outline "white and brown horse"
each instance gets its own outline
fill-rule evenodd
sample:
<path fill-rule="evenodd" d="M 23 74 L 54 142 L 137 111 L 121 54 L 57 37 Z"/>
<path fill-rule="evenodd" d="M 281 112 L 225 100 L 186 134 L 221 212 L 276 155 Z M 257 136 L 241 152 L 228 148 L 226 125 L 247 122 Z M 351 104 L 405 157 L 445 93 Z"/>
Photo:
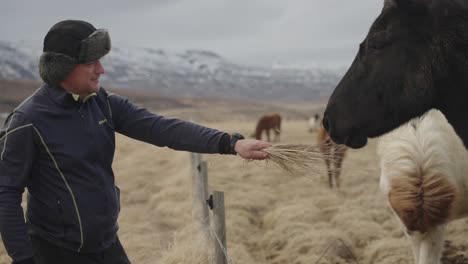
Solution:
<path fill-rule="evenodd" d="M 462 141 L 440 111 L 432 110 L 420 118 L 415 119 L 380 138 L 378 149 L 381 170 L 380 183 L 381 190 L 387 198 L 391 208 L 404 227 L 405 232 L 410 239 L 416 264 L 440 264 L 443 247 L 446 226 L 449 221 L 468 216 L 468 153 Z"/>
<path fill-rule="evenodd" d="M 319 114 L 315 114 L 314 116 L 309 118 L 308 123 L 308 131 L 312 133 L 318 131 L 320 129 L 321 125 L 321 119 Z"/>

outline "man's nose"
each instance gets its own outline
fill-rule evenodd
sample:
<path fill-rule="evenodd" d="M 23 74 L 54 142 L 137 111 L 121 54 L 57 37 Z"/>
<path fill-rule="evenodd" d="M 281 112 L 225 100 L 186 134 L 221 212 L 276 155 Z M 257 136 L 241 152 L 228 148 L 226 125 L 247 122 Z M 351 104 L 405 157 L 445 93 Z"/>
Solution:
<path fill-rule="evenodd" d="M 96 73 L 100 74 L 104 74 L 104 68 L 100 60 L 97 60 L 96 63 Z"/>

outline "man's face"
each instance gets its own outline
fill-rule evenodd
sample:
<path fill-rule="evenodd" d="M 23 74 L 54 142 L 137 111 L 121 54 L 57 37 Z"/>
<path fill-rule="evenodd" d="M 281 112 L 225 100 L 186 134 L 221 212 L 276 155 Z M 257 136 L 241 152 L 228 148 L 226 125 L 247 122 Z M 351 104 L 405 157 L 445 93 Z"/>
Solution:
<path fill-rule="evenodd" d="M 84 64 L 78 64 L 73 70 L 66 78 L 61 84 L 66 90 L 70 92 L 76 94 L 81 96 L 79 97 L 84 97 L 92 93 L 97 92 L 100 87 L 99 80 L 100 75 L 104 73 L 104 69 L 99 59 L 98 60 Z"/>

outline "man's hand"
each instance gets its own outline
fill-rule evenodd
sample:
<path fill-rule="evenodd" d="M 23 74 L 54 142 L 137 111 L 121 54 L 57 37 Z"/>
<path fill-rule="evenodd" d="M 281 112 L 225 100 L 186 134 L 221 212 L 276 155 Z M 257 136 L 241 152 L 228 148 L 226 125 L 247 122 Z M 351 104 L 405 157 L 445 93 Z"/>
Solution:
<path fill-rule="evenodd" d="M 268 142 L 257 140 L 242 139 L 237 141 L 234 148 L 238 155 L 243 158 L 245 159 L 262 160 L 267 158 L 268 157 L 266 152 L 265 152 L 261 150 L 272 146 L 272 144 Z"/>

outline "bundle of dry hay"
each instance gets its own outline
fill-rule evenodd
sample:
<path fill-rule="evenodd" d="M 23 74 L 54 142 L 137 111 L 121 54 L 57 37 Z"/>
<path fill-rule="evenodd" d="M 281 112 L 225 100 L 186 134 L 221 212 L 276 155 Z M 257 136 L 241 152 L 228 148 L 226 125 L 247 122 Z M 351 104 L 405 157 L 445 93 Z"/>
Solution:
<path fill-rule="evenodd" d="M 294 144 L 278 144 L 263 150 L 268 154 L 267 162 L 272 162 L 287 173 L 293 175 L 301 175 L 313 172 L 314 173 L 323 173 L 325 172 L 323 164 L 324 158 L 330 158 L 323 155 L 318 147 L 314 145 Z"/>

